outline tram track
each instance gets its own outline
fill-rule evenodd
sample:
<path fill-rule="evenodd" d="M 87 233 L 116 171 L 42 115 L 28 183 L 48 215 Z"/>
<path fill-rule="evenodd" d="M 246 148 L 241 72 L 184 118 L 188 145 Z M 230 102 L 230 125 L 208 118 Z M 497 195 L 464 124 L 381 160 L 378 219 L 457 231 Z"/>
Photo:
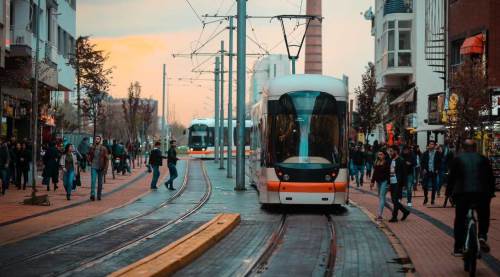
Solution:
<path fill-rule="evenodd" d="M 287 265 L 281 265 L 279 259 L 277 261 L 273 261 L 273 256 L 277 255 L 280 250 L 279 247 L 285 245 L 286 235 L 294 215 L 283 214 L 277 227 L 272 234 L 267 244 L 259 255 L 251 264 L 247 271 L 241 275 L 246 277 L 251 276 L 258 276 L 265 275 L 269 267 L 275 265 L 272 263 L 279 263 L 275 266 L 283 267 L 283 271 L 291 273 L 294 270 L 285 266 Z M 336 256 L 336 249 L 335 230 L 332 216 L 328 214 L 321 215 L 311 215 L 311 217 L 323 218 L 323 221 L 326 217 L 326 228 L 328 228 L 328 233 L 330 237 L 328 242 L 329 248 L 326 257 L 326 261 L 320 270 L 323 270 L 323 276 L 333 276 Z M 273 275 L 270 273 L 266 275 Z"/>
<path fill-rule="evenodd" d="M 94 266 L 108 259 L 118 255 L 124 251 L 130 249 L 147 240 L 151 239 L 168 230 L 202 208 L 208 201 L 212 192 L 212 186 L 208 177 L 205 166 L 202 161 L 196 161 L 192 162 L 188 161 L 184 173 L 184 180 L 181 186 L 177 192 L 159 205 L 147 211 L 130 218 L 124 220 L 91 234 L 83 236 L 69 242 L 64 243 L 7 264 L 0 264 L 0 270 L 21 263 L 31 262 L 43 259 L 58 253 L 67 254 L 62 250 L 69 249 L 77 245 L 81 245 L 86 242 L 98 241 L 105 235 L 113 231 L 118 231 L 123 228 L 124 230 L 137 228 L 134 224 L 148 216 L 153 214 L 173 203 L 177 199 L 184 194 L 190 182 L 190 175 L 200 171 L 204 181 L 204 192 L 200 199 L 189 209 L 178 216 L 168 221 L 157 226 L 151 224 L 151 229 L 138 235 L 134 236 L 127 240 L 102 251 L 98 255 L 94 255 L 71 264 L 58 270 L 41 276 L 69 276 Z M 199 164 L 201 170 L 192 170 L 196 166 L 191 163 Z"/>

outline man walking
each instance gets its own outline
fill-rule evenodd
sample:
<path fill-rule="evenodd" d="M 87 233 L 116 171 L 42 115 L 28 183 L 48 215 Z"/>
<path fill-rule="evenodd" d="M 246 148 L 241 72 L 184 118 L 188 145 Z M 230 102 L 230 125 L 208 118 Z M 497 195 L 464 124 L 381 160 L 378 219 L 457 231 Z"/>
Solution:
<path fill-rule="evenodd" d="M 96 180 L 97 182 L 97 200 L 101 200 L 103 181 L 103 174 L 108 162 L 107 155 L 107 148 L 101 144 L 101 137 L 96 135 L 94 144 L 90 150 L 88 157 L 88 161 L 91 166 L 91 193 L 90 200 L 95 201 Z"/>
<path fill-rule="evenodd" d="M 421 166 L 423 171 L 423 185 L 422 185 L 424 192 L 424 200 L 423 204 L 426 205 L 428 202 L 428 197 L 429 183 L 432 191 L 431 200 L 431 204 L 434 205 L 435 203 L 435 198 L 437 190 L 437 176 L 441 163 L 441 158 L 440 154 L 436 151 L 435 146 L 436 146 L 434 141 L 430 141 L 428 145 L 427 150 L 422 157 L 422 162 Z"/>
<path fill-rule="evenodd" d="M 353 165 L 353 170 L 355 175 L 356 185 L 358 187 L 362 186 L 364 173 L 365 156 L 361 149 L 361 146 L 358 145 L 353 152 L 351 157 Z"/>
<path fill-rule="evenodd" d="M 490 218 L 490 210 L 491 198 L 495 196 L 495 179 L 493 173 L 492 167 L 488 159 L 476 152 L 476 145 L 473 140 L 469 139 L 464 142 L 464 150 L 466 151 L 453 160 L 450 172 L 449 180 L 446 192 L 446 196 L 452 196 L 456 205 L 454 227 L 454 237 L 455 241 L 453 254 L 456 256 L 462 256 L 462 252 L 464 245 L 466 230 L 466 219 L 468 211 L 471 207 L 475 207 L 478 217 L 478 234 L 481 250 L 486 253 L 491 250 L 487 243 L 487 236 L 489 228 Z"/>
<path fill-rule="evenodd" d="M 159 149 L 161 145 L 161 141 L 160 143 L 159 141 L 155 143 L 155 147 L 154 148 L 151 152 L 149 159 L 149 165 L 151 166 L 153 171 L 153 175 L 150 188 L 156 190 L 157 188 L 157 183 L 160 175 L 159 168 L 162 164 L 162 160 L 167 157 L 162 156 L 161 150 Z"/>
<path fill-rule="evenodd" d="M 167 161 L 170 177 L 168 181 L 165 184 L 166 187 L 171 190 L 176 190 L 173 186 L 173 182 L 178 176 L 176 165 L 178 160 L 176 150 L 176 143 L 175 139 L 170 141 L 170 146 L 167 155 Z"/>
<path fill-rule="evenodd" d="M 78 149 L 78 151 L 82 157 L 80 166 L 82 171 L 85 172 L 86 170 L 86 166 L 89 152 L 90 148 L 89 142 L 87 137 L 85 137 L 78 146 L 77 151 Z"/>
<path fill-rule="evenodd" d="M 1 191 L 2 195 L 4 195 L 6 190 L 8 187 L 8 183 L 7 174 L 10 157 L 8 148 L 6 142 L 4 142 L 0 137 L 0 180 L 2 183 L 2 187 Z"/>
<path fill-rule="evenodd" d="M 410 213 L 400 202 L 401 195 L 401 191 L 404 186 L 406 179 L 404 165 L 404 161 L 399 155 L 399 146 L 393 145 L 389 150 L 390 155 L 391 159 L 390 164 L 390 181 L 391 199 L 393 203 L 393 210 L 392 217 L 389 222 L 398 222 L 398 213 L 400 209 L 404 216 L 400 219 L 403 221 L 407 218 Z"/>

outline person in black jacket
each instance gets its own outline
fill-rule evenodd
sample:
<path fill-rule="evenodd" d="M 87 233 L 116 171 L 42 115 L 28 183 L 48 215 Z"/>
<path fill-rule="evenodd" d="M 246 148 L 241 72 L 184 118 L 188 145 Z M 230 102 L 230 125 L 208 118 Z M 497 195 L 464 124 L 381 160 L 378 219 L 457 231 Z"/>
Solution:
<path fill-rule="evenodd" d="M 4 195 L 6 190 L 8 187 L 8 182 L 9 182 L 7 177 L 8 171 L 8 166 L 10 162 L 10 155 L 8 147 L 5 141 L 0 138 L 0 178 L 2 182 L 2 187 L 1 191 L 2 195 Z"/>
<path fill-rule="evenodd" d="M 414 179 L 414 167 L 416 163 L 416 158 L 408 146 L 404 146 L 403 148 L 403 152 L 402 157 L 405 163 L 404 166 L 406 178 L 406 191 L 407 203 L 408 207 L 412 207 L 412 198 Z"/>
<path fill-rule="evenodd" d="M 403 159 L 399 155 L 399 146 L 393 145 L 389 150 L 391 158 L 390 165 L 390 174 L 389 181 L 391 193 L 391 199 L 393 203 L 393 210 L 392 217 L 388 222 L 397 222 L 399 218 L 397 218 L 399 210 L 401 210 L 404 216 L 400 219 L 403 221 L 407 218 L 410 213 L 400 202 L 401 195 L 401 191 L 405 184 L 406 180 L 404 165 L 405 163 Z"/>
<path fill-rule="evenodd" d="M 495 195 L 495 179 L 490 161 L 485 157 L 476 152 L 476 145 L 474 141 L 470 139 L 464 142 L 464 150 L 466 151 L 453 160 L 450 170 L 449 180 L 446 192 L 446 195 L 452 197 L 456 205 L 454 227 L 454 235 L 455 241 L 453 254 L 456 256 L 461 256 L 465 238 L 466 228 L 466 219 L 469 209 L 474 206 L 478 215 L 478 233 L 481 250 L 487 253 L 490 249 L 487 243 L 486 244 L 490 220 L 490 208 L 491 200 Z"/>
<path fill-rule="evenodd" d="M 442 159 L 440 154 L 435 149 L 436 146 L 434 141 L 429 141 L 428 149 L 422 156 L 422 161 L 421 165 L 423 176 L 423 182 L 422 186 L 424 191 L 424 200 L 423 205 L 427 204 L 428 200 L 428 194 L 429 184 L 430 184 L 432 192 L 431 204 L 433 205 L 435 202 L 435 198 L 437 190 L 437 177 L 441 164 Z"/>
<path fill-rule="evenodd" d="M 44 169 L 42 174 L 43 176 L 42 184 L 47 186 L 47 191 L 50 191 L 50 180 L 52 179 L 54 186 L 54 191 L 56 191 L 58 187 L 57 185 L 59 180 L 59 162 L 60 154 L 56 147 L 54 142 L 50 142 L 48 148 L 43 157 Z"/>
<path fill-rule="evenodd" d="M 353 164 L 353 169 L 355 177 L 356 182 L 356 186 L 358 187 L 362 186 L 364 173 L 365 159 L 365 153 L 362 151 L 361 146 L 358 145 L 352 153 L 351 159 Z"/>
<path fill-rule="evenodd" d="M 154 148 L 151 152 L 149 158 L 149 164 L 152 168 L 153 172 L 153 175 L 150 187 L 152 189 L 157 189 L 157 183 L 160 175 L 159 168 L 159 167 L 163 165 L 163 161 L 166 157 L 163 156 L 160 149 L 161 143 L 159 141 L 155 143 L 155 147 Z"/>
<path fill-rule="evenodd" d="M 176 147 L 176 143 L 175 139 L 170 141 L 170 146 L 167 155 L 167 163 L 169 171 L 170 177 L 169 179 L 165 184 L 166 187 L 171 190 L 176 190 L 173 186 L 173 182 L 178 176 L 176 165 L 178 160 L 177 156 Z"/>
<path fill-rule="evenodd" d="M 31 160 L 32 160 L 31 153 L 26 142 L 23 142 L 21 146 L 21 150 L 19 158 L 19 167 L 20 173 L 23 178 L 23 190 L 27 189 L 26 188 L 26 184 L 28 183 L 29 176 L 28 178 L 29 173 Z"/>

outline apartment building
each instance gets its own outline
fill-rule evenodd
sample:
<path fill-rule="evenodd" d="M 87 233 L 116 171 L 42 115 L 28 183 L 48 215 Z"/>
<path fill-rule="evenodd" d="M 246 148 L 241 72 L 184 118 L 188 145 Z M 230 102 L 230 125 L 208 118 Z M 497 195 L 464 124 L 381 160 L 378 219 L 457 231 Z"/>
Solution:
<path fill-rule="evenodd" d="M 4 135 L 11 136 L 26 137 L 30 134 L 29 121 L 29 116 L 31 109 L 31 95 L 32 87 L 31 82 L 34 77 L 35 65 L 39 68 L 39 99 L 40 123 L 42 130 L 42 137 L 48 139 L 54 126 L 54 107 L 51 103 L 51 97 L 55 94 L 67 94 L 74 89 L 75 77 L 75 71 L 67 64 L 70 56 L 73 52 L 75 47 L 76 25 L 76 0 L 42 0 L 38 1 L 20 0 L 10 0 L 10 8 L 7 12 L 10 19 L 10 27 L 7 34 L 7 46 L 4 76 L 16 76 L 15 80 L 8 83 L 1 84 L 4 98 L 4 111 L 3 115 L 5 123 Z M 38 38 L 38 60 L 35 59 L 37 40 Z M 36 27 L 39 21 L 39 28 Z"/>
<path fill-rule="evenodd" d="M 428 118 L 428 96 L 437 93 L 444 91 L 444 82 L 439 72 L 429 65 L 426 55 L 426 1 L 400 0 L 375 0 L 375 10 L 366 13 L 365 17 L 372 21 L 372 35 L 375 39 L 375 68 L 378 92 L 376 101 L 384 101 L 388 107 L 383 116 L 383 121 L 369 137 L 370 141 L 378 140 L 393 143 L 399 140 L 405 143 L 419 144 L 423 148 L 429 139 L 436 139 L 442 142 L 444 136 L 439 136 L 443 125 L 430 125 Z"/>

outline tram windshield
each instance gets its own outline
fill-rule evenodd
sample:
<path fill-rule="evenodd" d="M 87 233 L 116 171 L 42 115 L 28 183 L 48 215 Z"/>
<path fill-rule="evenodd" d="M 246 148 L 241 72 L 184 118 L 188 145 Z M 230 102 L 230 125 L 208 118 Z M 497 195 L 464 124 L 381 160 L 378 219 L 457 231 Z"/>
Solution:
<path fill-rule="evenodd" d="M 212 139 L 213 130 L 206 125 L 198 124 L 194 125 L 192 125 L 189 129 L 189 136 L 188 143 L 190 147 L 203 147 L 212 146 L 213 144 L 213 137 Z"/>
<path fill-rule="evenodd" d="M 272 107 L 270 113 L 271 128 L 270 133 L 270 146 L 272 163 L 303 165 L 307 164 L 311 165 L 315 164 L 321 167 L 325 166 L 340 165 L 342 162 L 342 151 L 343 143 L 345 108 L 338 104 L 336 100 L 333 96 L 326 93 L 314 91 L 299 91 L 290 93 L 283 95 Z"/>

